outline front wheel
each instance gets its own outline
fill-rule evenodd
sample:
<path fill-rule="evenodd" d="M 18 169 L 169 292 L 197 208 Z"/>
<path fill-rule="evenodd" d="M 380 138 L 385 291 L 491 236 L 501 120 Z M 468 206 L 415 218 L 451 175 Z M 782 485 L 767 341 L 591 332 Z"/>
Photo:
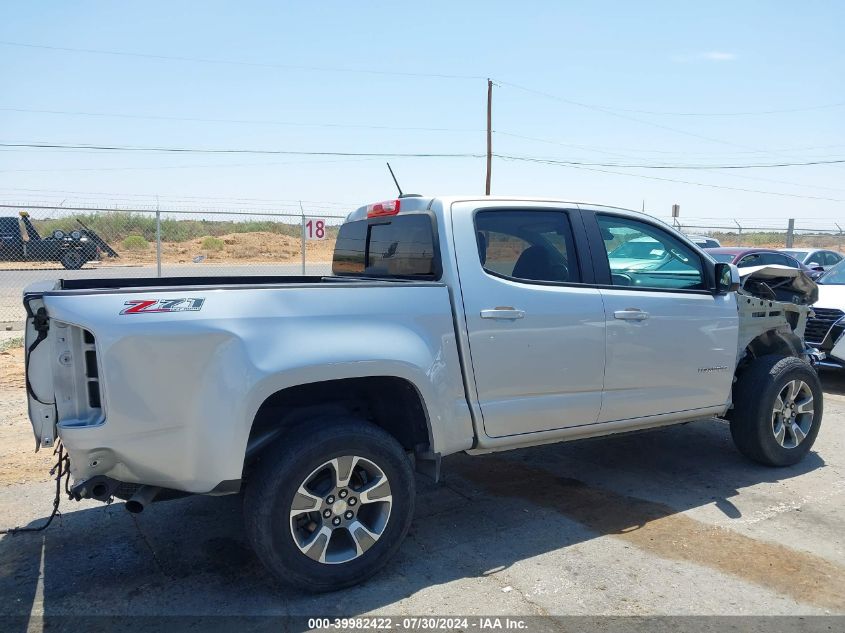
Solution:
<path fill-rule="evenodd" d="M 397 550 L 408 531 L 413 514 L 415 483 L 410 461 L 401 445 L 382 429 L 363 421 L 355 419 L 330 422 L 316 429 L 304 424 L 266 450 L 247 487 L 244 504 L 247 535 L 258 556 L 278 581 L 309 591 L 320 592 L 336 590 L 359 583 L 377 572 Z"/>
<path fill-rule="evenodd" d="M 753 460 L 772 466 L 785 466 L 797 463 L 809 452 L 819 431 L 823 410 L 822 387 L 816 371 L 807 363 L 798 358 L 770 355 L 753 360 L 738 378 L 734 388 L 734 408 L 729 415 L 731 433 L 735 444 L 741 453 Z"/>

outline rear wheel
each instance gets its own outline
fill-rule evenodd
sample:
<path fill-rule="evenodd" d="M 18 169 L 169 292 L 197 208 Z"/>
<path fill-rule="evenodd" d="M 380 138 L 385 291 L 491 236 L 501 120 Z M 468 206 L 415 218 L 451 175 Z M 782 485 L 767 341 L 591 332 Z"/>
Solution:
<path fill-rule="evenodd" d="M 86 260 L 81 251 L 74 249 L 69 249 L 61 256 L 60 262 L 65 269 L 74 270 L 81 269 Z"/>
<path fill-rule="evenodd" d="M 734 408 L 729 415 L 732 437 L 737 448 L 746 456 L 761 463 L 773 466 L 783 466 L 795 464 L 809 452 L 819 431 L 823 410 L 821 383 L 815 371 L 809 364 L 795 357 L 782 357 L 773 355 L 754 359 L 738 378 L 734 388 Z"/>
<path fill-rule="evenodd" d="M 331 591 L 359 583 L 378 571 L 396 551 L 408 531 L 413 513 L 415 486 L 411 464 L 402 446 L 382 429 L 361 420 L 340 420 L 314 430 L 300 426 L 295 438 L 287 436 L 265 451 L 246 489 L 245 516 L 248 537 L 260 559 L 279 581 L 309 591 Z"/>

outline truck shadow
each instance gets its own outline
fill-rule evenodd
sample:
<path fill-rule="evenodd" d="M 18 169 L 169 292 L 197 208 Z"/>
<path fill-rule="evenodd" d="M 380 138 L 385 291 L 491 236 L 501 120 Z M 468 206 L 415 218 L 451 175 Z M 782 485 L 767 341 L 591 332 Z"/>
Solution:
<path fill-rule="evenodd" d="M 0 615 L 28 616 L 32 612 L 54 615 L 354 615 L 378 610 L 430 586 L 496 573 L 538 555 L 594 539 L 609 536 L 664 559 L 689 561 L 765 585 L 790 595 L 822 577 L 828 589 L 815 595 L 819 605 L 843 607 L 845 574 L 826 560 L 772 543 L 752 539 L 731 528 L 734 522 L 754 523 L 759 517 L 743 515 L 731 501 L 743 487 L 787 480 L 825 466 L 816 452 L 796 466 L 782 469 L 765 468 L 745 460 L 733 449 L 726 424 L 704 420 L 680 427 L 476 457 L 460 455 L 444 459 L 445 481 L 437 485 L 420 480 L 416 517 L 410 535 L 395 559 L 369 583 L 327 596 L 275 587 L 243 538 L 240 497 L 196 497 L 156 504 L 139 516 L 128 515 L 120 503 L 72 511 L 68 502 L 59 523 L 38 535 L 4 536 L 0 542 Z M 711 505 L 705 523 L 683 512 Z M 26 618 L 17 623 L 26 630 Z"/>
<path fill-rule="evenodd" d="M 818 372 L 822 381 L 824 390 L 826 394 L 845 395 L 845 372 L 838 370 L 826 370 Z"/>

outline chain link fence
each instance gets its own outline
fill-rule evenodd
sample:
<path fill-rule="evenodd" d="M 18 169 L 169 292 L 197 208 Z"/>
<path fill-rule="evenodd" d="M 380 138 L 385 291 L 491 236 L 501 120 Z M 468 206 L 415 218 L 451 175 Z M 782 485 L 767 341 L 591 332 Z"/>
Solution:
<path fill-rule="evenodd" d="M 60 278 L 98 278 L 200 276 L 220 277 L 243 275 L 322 275 L 331 273 L 331 260 L 338 229 L 347 214 L 314 212 L 304 209 L 299 214 L 264 210 L 128 209 L 115 210 L 92 207 L 66 207 L 2 204 L 0 208 L 0 323 L 15 326 L 24 320 L 21 291 L 31 283 Z"/>
<path fill-rule="evenodd" d="M 711 220 L 687 218 L 660 218 L 664 221 L 688 235 L 697 235 L 715 238 L 724 246 L 736 246 L 770 248 L 787 248 L 824 249 L 845 252 L 845 233 L 837 223 L 830 223 L 825 226 L 798 219 L 778 221 Z"/>
<path fill-rule="evenodd" d="M 334 209 L 328 212 L 302 208 L 300 213 L 262 209 L 155 208 L 151 207 L 110 209 L 76 204 L 69 208 L 64 206 L 4 203 L 0 205 L 0 322 L 15 327 L 24 320 L 21 291 L 31 283 L 59 278 L 116 277 L 274 275 L 322 275 L 331 273 L 331 260 L 338 228 L 347 214 Z M 845 233 L 835 222 L 823 227 L 803 220 L 773 221 L 711 220 L 688 218 L 659 218 L 689 235 L 704 235 L 715 238 L 724 246 L 820 248 L 842 251 L 845 246 Z"/>

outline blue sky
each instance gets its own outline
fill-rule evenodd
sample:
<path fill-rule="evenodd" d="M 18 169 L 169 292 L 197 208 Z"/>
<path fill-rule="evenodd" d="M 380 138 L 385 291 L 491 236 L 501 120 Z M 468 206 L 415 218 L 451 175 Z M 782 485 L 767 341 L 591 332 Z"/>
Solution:
<path fill-rule="evenodd" d="M 0 141 L 376 153 L 484 153 L 486 77 L 494 78 L 494 151 L 507 155 L 589 163 L 632 164 L 738 164 L 832 160 L 845 157 L 845 106 L 816 107 L 845 102 L 845 2 L 607 2 L 243 3 L 172 2 L 133 3 L 79 2 L 3 3 L 0 15 L 0 95 Z M 394 191 L 382 159 L 244 155 L 140 154 L 6 149 L 0 152 L 0 200 L 147 204 L 156 193 L 166 205 L 207 205 L 287 208 L 301 198 L 311 209 L 340 209 L 391 196 Z M 663 217 L 678 202 L 684 217 L 776 221 L 793 216 L 805 224 L 845 223 L 845 164 L 731 171 L 656 170 L 592 166 L 588 169 L 495 159 L 492 192 L 594 201 L 646 209 Z M 404 189 L 432 194 L 484 192 L 483 158 L 392 158 Z M 759 113 L 739 116 L 683 116 L 666 113 L 739 113 Z M 63 50 L 56 48 L 137 53 L 161 58 Z M 465 78 L 384 75 L 391 72 L 453 75 Z M 213 63 L 173 59 L 179 57 L 241 63 Z"/>

